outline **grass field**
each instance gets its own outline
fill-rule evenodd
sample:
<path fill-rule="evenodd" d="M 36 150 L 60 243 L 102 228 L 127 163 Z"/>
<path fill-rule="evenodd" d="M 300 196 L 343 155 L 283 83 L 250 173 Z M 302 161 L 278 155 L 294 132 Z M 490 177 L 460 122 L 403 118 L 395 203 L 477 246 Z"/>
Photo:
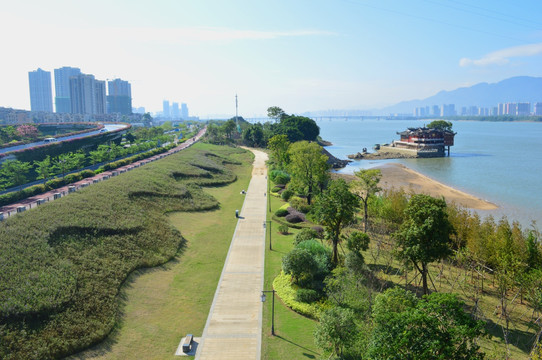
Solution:
<path fill-rule="evenodd" d="M 186 241 L 186 245 L 176 258 L 163 266 L 138 271 L 132 274 L 121 291 L 123 302 L 119 323 L 107 340 L 100 344 L 71 358 L 78 359 L 175 359 L 174 353 L 181 339 L 186 333 L 192 333 L 196 336 L 201 336 L 204 328 L 208 313 L 237 221 L 234 216 L 235 209 L 241 209 L 244 198 L 239 191 L 247 188 L 251 175 L 252 153 L 247 152 L 229 156 L 243 162 L 245 166 L 229 165 L 237 175 L 238 180 L 226 186 L 218 187 L 208 187 L 204 190 L 220 202 L 219 210 L 204 212 L 181 212 L 168 214 L 170 221 L 181 233 Z"/>
<path fill-rule="evenodd" d="M 276 295 L 275 302 L 275 336 L 271 336 L 271 327 L 272 303 L 269 295 L 263 310 L 263 320 L 262 359 L 270 360 L 281 359 L 315 359 L 319 357 L 319 352 L 313 342 L 313 333 L 316 321 L 307 318 L 296 313 L 284 305 Z M 293 248 L 293 237 L 299 230 L 290 228 L 291 234 L 287 235 L 278 234 L 279 223 L 273 222 L 271 226 L 271 232 L 267 229 L 267 242 L 265 264 L 265 271 L 264 290 L 271 290 L 273 279 L 281 272 L 282 257 Z M 280 199 L 270 196 L 272 212 L 268 212 L 267 219 L 271 219 L 273 214 L 283 203 Z M 269 251 L 269 240 L 270 232 L 273 250 Z"/>

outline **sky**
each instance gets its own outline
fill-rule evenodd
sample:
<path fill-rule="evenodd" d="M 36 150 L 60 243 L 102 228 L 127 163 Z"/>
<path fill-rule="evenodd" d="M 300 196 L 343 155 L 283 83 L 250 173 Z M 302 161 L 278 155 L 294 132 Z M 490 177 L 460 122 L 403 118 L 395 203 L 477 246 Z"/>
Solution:
<path fill-rule="evenodd" d="M 402 101 L 425 98 L 443 90 L 450 90 L 483 82 L 493 83 L 514 76 L 542 76 L 542 2 L 538 0 L 283 0 L 264 1 L 256 0 L 92 0 L 19 0 L 4 2 L 0 8 L 0 106 L 30 110 L 28 72 L 40 68 L 50 71 L 63 66 L 77 67 L 100 80 L 120 78 L 132 84 L 133 105 L 153 112 L 162 110 L 162 100 L 187 104 L 191 115 L 207 118 L 231 116 L 235 114 L 235 93 L 239 99 L 239 115 L 249 117 L 265 116 L 267 107 L 279 106 L 289 113 L 335 109 L 375 109 Z"/>

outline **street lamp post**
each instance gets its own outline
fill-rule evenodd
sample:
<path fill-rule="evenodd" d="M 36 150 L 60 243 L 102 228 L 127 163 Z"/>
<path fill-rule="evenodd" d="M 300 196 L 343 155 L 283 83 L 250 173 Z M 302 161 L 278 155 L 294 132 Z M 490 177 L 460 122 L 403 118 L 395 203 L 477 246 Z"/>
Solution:
<path fill-rule="evenodd" d="M 269 238 L 270 236 L 269 243 L 269 249 L 272 250 L 272 237 L 271 239 L 272 233 L 272 221 L 270 220 L 266 220 L 263 222 L 263 226 L 265 230 L 266 228 L 266 223 L 270 224 L 269 225 Z"/>
<path fill-rule="evenodd" d="M 271 333 L 274 337 L 275 336 L 274 325 L 274 306 L 275 290 L 262 290 L 261 296 L 261 301 L 264 302 L 266 301 L 266 297 L 265 293 L 267 293 L 271 292 L 272 294 L 272 322 Z"/>

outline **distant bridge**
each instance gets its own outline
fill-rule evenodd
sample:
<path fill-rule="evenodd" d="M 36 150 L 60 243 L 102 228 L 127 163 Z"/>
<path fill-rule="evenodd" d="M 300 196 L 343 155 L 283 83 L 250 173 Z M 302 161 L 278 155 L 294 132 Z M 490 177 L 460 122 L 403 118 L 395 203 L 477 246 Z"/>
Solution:
<path fill-rule="evenodd" d="M 384 116 L 352 115 L 344 115 L 340 116 L 339 115 L 335 116 L 307 116 L 317 122 L 338 120 L 342 120 L 346 121 L 351 120 L 357 121 L 372 120 L 401 120 L 405 119 L 404 117 Z M 275 122 L 275 120 L 268 117 L 254 117 L 250 118 L 243 118 L 250 123 L 256 123 Z M 299 116 L 304 116 L 303 114 Z"/>

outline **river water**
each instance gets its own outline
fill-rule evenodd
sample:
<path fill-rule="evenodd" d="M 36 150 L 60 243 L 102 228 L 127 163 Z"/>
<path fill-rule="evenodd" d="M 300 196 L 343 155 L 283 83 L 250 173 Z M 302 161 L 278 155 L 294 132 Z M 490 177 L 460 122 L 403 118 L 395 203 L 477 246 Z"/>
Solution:
<path fill-rule="evenodd" d="M 457 133 L 450 157 L 427 159 L 402 159 L 371 161 L 356 161 L 338 172 L 351 174 L 357 169 L 374 167 L 389 162 L 400 163 L 429 177 L 448 185 L 499 205 L 499 210 L 479 211 L 482 215 L 491 215 L 498 219 L 505 214 L 511 220 L 517 220 L 525 226 L 529 226 L 534 219 L 540 229 L 542 225 L 542 123 L 520 122 L 453 121 L 453 130 Z M 375 143 L 388 143 L 399 137 L 396 133 L 410 127 L 423 126 L 428 120 L 395 120 L 359 119 L 335 120 L 324 119 L 317 121 L 322 138 L 334 144 L 326 149 L 337 157 L 345 159 L 347 155 L 362 151 L 364 147 L 371 151 Z"/>

